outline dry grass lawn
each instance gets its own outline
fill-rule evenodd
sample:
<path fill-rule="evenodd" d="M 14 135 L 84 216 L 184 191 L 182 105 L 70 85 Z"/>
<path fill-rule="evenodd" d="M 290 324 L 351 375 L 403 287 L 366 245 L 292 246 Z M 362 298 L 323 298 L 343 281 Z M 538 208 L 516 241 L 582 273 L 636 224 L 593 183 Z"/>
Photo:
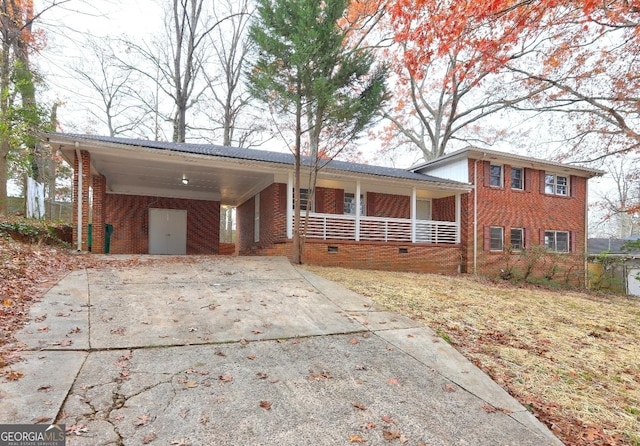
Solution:
<path fill-rule="evenodd" d="M 560 291 L 496 284 L 466 276 L 453 277 L 424 274 L 380 272 L 306 266 L 308 270 L 339 283 L 393 310 L 422 321 L 482 369 L 551 428 L 561 440 L 570 445 L 640 445 L 640 299 L 570 291 Z"/>

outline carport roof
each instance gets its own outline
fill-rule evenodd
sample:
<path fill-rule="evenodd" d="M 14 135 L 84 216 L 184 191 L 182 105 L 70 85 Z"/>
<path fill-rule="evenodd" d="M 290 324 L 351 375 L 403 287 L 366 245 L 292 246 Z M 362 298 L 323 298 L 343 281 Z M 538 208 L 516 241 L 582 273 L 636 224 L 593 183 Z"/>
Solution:
<path fill-rule="evenodd" d="M 210 144 L 180 143 L 116 137 L 62 133 L 45 133 L 44 139 L 60 150 L 67 161 L 73 163 L 75 148 L 91 152 L 92 168 L 107 178 L 107 187 L 110 192 L 144 194 L 144 189 L 155 188 L 158 194 L 177 196 L 178 191 L 186 191 L 190 188 L 176 187 L 175 179 L 178 172 L 189 170 L 189 179 L 206 186 L 183 198 L 209 198 L 213 191 L 223 203 L 238 204 L 250 194 L 255 192 L 250 185 L 261 184 L 263 188 L 269 181 L 268 174 L 287 171 L 294 163 L 294 156 L 290 153 L 232 147 Z M 366 176 L 412 183 L 427 183 L 425 187 L 465 192 L 472 188 L 469 184 L 436 177 L 403 169 L 333 160 L 324 165 L 322 172 L 331 172 L 337 176 L 346 177 Z M 311 166 L 311 157 L 303 157 L 302 164 Z M 214 184 L 213 176 L 219 176 L 218 184 Z M 168 181 L 169 176 L 174 180 L 173 184 Z M 222 190 L 225 183 L 227 191 Z"/>

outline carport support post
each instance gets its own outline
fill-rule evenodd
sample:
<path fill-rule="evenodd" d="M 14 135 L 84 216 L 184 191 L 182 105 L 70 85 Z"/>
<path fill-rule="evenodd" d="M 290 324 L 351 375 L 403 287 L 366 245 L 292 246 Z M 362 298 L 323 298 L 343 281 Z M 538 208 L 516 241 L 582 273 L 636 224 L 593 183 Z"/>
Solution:
<path fill-rule="evenodd" d="M 90 172 L 90 154 L 86 151 L 76 150 L 76 156 L 74 162 L 74 195 L 73 218 L 73 239 L 76 244 L 78 250 L 84 251 L 88 250 L 88 234 L 89 212 L 89 202 Z"/>
<path fill-rule="evenodd" d="M 416 244 L 416 229 L 417 207 L 417 191 L 416 187 L 412 187 L 411 202 L 410 214 L 411 222 L 411 242 Z"/>
<path fill-rule="evenodd" d="M 105 253 L 105 225 L 104 202 L 106 187 L 106 178 L 102 175 L 96 175 L 92 177 L 93 179 L 93 198 L 92 221 L 92 252 L 97 253 Z"/>
<path fill-rule="evenodd" d="M 286 230 L 288 239 L 293 239 L 293 195 L 294 181 L 293 174 L 291 171 L 288 175 L 287 187 L 286 198 Z"/>

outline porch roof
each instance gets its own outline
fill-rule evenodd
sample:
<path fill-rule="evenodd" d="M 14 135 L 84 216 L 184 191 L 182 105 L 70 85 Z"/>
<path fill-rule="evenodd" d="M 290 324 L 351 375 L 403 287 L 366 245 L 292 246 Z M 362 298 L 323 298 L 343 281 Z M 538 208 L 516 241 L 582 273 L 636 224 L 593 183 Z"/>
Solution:
<path fill-rule="evenodd" d="M 287 153 L 205 144 L 181 143 L 103 136 L 56 133 L 45 133 L 43 138 L 55 148 L 59 149 L 66 160 L 72 165 L 76 148 L 91 153 L 92 171 L 106 176 L 108 192 L 186 198 L 219 200 L 224 204 L 238 205 L 273 181 L 276 174 L 290 171 L 294 162 L 293 154 Z M 321 172 L 332 173 L 333 177 L 353 178 L 358 177 L 413 184 L 421 187 L 438 189 L 452 194 L 469 191 L 471 185 L 402 169 L 333 160 L 325 165 Z M 302 162 L 307 166 L 311 165 L 311 158 L 305 157 Z M 181 183 L 184 174 L 190 181 L 186 186 Z"/>

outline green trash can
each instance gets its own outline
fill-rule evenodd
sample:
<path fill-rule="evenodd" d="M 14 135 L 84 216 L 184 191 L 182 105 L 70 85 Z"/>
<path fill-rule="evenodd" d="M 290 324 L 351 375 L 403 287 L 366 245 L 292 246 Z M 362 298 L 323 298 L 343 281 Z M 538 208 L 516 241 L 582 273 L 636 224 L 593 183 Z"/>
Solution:
<path fill-rule="evenodd" d="M 87 239 L 88 251 L 91 252 L 92 250 L 92 224 L 88 224 Z"/>
<path fill-rule="evenodd" d="M 105 224 L 105 240 L 104 251 L 107 255 L 110 251 L 110 245 L 111 237 L 113 233 L 113 225 L 109 224 Z"/>

